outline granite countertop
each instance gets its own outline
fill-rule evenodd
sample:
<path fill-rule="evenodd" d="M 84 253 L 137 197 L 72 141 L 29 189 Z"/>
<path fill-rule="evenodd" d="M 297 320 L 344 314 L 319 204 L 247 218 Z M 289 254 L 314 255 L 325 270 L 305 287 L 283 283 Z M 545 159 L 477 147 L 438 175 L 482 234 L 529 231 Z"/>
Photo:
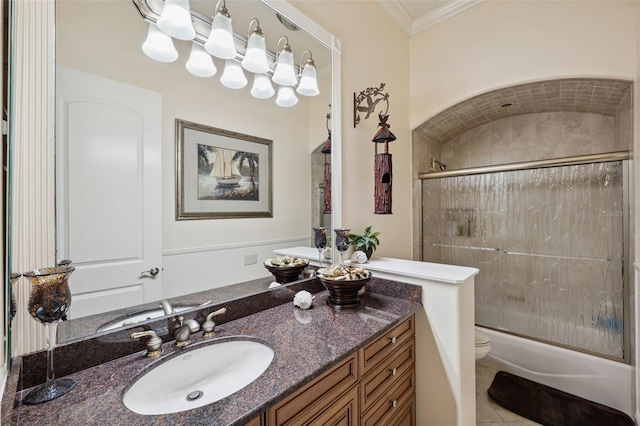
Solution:
<path fill-rule="evenodd" d="M 356 309 L 334 310 L 325 303 L 329 292 L 323 291 L 317 294 L 312 309 L 304 311 L 286 303 L 218 326 L 216 337 L 202 340 L 202 332 L 192 336 L 190 345 L 184 349 L 176 349 L 171 342 L 163 344 L 163 354 L 157 359 L 144 358 L 142 351 L 67 376 L 76 380 L 77 387 L 68 394 L 53 401 L 36 406 L 16 405 L 10 424 L 39 425 L 63 424 L 74 425 L 80 424 L 175 425 L 241 425 L 260 414 L 352 353 L 419 310 L 422 305 L 416 302 L 387 296 L 369 291 L 361 299 L 362 305 Z M 185 412 L 156 416 L 138 415 L 127 409 L 122 402 L 124 392 L 145 369 L 151 368 L 178 353 L 220 340 L 227 340 L 239 337 L 252 339 L 269 345 L 274 351 L 275 355 L 272 363 L 258 379 L 236 393 L 217 402 Z M 28 389 L 15 395 L 18 401 Z"/>

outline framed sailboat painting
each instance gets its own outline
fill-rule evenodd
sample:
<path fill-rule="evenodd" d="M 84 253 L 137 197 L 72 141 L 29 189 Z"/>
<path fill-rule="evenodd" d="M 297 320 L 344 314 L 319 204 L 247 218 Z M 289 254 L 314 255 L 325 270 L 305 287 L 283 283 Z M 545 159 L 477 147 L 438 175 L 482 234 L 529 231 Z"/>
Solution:
<path fill-rule="evenodd" d="M 257 137 L 176 119 L 176 180 L 176 220 L 272 217 L 272 141 Z"/>

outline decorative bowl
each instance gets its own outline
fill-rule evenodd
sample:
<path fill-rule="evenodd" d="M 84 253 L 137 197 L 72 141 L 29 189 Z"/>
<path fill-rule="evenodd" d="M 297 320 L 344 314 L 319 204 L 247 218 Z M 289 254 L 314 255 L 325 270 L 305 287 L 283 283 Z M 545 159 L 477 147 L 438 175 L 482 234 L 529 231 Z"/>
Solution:
<path fill-rule="evenodd" d="M 267 259 L 264 264 L 265 268 L 275 277 L 277 282 L 281 284 L 289 283 L 298 280 L 301 273 L 308 265 L 308 259 L 296 258 L 292 258 L 285 256 L 281 258 L 271 259 Z"/>
<path fill-rule="evenodd" d="M 342 266 L 338 264 L 326 269 L 322 268 L 317 271 L 317 276 L 324 286 L 329 292 L 329 296 L 327 302 L 331 307 L 338 310 L 348 308 L 355 308 L 361 305 L 358 297 L 358 293 L 370 280 L 372 276 L 371 272 L 360 268 L 346 266 Z"/>

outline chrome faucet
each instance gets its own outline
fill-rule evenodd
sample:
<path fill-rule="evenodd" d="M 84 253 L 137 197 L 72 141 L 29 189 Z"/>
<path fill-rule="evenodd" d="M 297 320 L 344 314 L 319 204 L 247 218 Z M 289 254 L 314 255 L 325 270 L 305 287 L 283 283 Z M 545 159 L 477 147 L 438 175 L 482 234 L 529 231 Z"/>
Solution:
<path fill-rule="evenodd" d="M 192 319 L 185 321 L 183 316 L 178 318 L 180 325 L 176 330 L 174 334 L 175 342 L 175 347 L 184 347 L 190 343 L 190 337 L 192 333 L 197 333 L 200 329 L 200 324 L 196 320 Z"/>
<path fill-rule="evenodd" d="M 170 315 L 176 313 L 174 309 L 171 305 L 167 300 L 162 300 L 159 305 L 163 310 L 165 315 Z"/>
<path fill-rule="evenodd" d="M 147 352 L 146 357 L 156 357 L 160 355 L 161 351 L 162 339 L 158 337 L 156 332 L 152 330 L 146 330 L 148 331 L 136 332 L 132 333 L 130 337 L 133 339 L 137 339 L 144 336 L 150 336 L 146 343 Z"/>

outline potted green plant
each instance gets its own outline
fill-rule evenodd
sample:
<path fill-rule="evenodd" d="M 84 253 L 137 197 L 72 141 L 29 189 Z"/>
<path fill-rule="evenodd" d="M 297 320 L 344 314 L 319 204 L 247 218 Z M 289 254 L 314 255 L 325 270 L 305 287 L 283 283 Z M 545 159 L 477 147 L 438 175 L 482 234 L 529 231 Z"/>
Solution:
<path fill-rule="evenodd" d="M 378 248 L 376 247 L 380 244 L 378 237 L 380 234 L 380 232 L 371 232 L 372 226 L 373 225 L 369 225 L 364 231 L 361 235 L 352 233 L 348 234 L 349 242 L 354 248 L 355 251 L 361 251 L 365 253 L 368 259 L 372 256 L 373 252 Z"/>

